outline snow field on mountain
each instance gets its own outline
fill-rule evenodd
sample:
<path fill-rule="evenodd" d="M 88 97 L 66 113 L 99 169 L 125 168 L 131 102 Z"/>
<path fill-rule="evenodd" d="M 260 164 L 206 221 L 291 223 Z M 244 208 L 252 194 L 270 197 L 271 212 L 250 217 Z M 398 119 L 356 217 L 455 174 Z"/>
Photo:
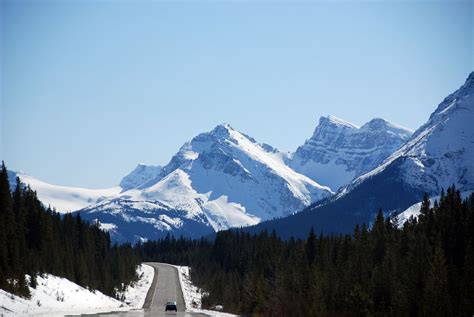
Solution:
<path fill-rule="evenodd" d="M 103 189 L 91 189 L 53 185 L 42 181 L 23 173 L 17 173 L 23 183 L 28 185 L 37 192 L 38 197 L 45 206 L 50 206 L 60 213 L 64 213 L 78 210 L 90 205 L 97 203 L 99 200 L 115 196 L 119 194 L 121 190 L 119 186 Z"/>

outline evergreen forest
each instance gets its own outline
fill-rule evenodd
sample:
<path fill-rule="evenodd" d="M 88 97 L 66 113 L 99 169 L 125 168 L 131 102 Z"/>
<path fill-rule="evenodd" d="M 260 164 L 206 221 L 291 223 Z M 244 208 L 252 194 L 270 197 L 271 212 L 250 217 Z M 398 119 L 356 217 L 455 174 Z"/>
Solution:
<path fill-rule="evenodd" d="M 369 230 L 365 225 L 355 227 L 353 234 L 339 235 L 321 235 L 311 231 L 305 240 L 297 239 L 281 240 L 276 233 L 262 232 L 256 236 L 239 229 L 218 232 L 215 240 L 190 240 L 182 238 L 176 239 L 170 236 L 158 241 L 150 241 L 136 247 L 142 259 L 191 266 L 192 281 L 208 293 L 203 299 L 203 305 L 207 307 L 222 305 L 227 312 L 259 316 L 471 316 L 474 311 L 474 194 L 464 200 L 455 188 L 451 186 L 432 207 L 427 196 L 423 199 L 419 219 L 410 218 L 400 229 L 391 218 L 385 218 L 381 210 Z"/>
<path fill-rule="evenodd" d="M 134 249 L 130 244 L 112 245 L 109 234 L 99 229 L 98 224 L 91 224 L 82 220 L 79 214 L 59 214 L 49 208 L 45 208 L 38 199 L 35 192 L 28 187 L 23 185 L 18 178 L 15 189 L 11 192 L 6 167 L 2 161 L 0 176 L 0 288 L 9 292 L 27 298 L 31 296 L 28 286 L 36 287 L 36 275 L 47 273 L 63 277 L 91 290 L 99 290 L 105 294 L 117 297 L 131 281 L 136 280 L 136 268 L 140 261 Z M 31 276 L 27 280 L 26 275 Z"/>

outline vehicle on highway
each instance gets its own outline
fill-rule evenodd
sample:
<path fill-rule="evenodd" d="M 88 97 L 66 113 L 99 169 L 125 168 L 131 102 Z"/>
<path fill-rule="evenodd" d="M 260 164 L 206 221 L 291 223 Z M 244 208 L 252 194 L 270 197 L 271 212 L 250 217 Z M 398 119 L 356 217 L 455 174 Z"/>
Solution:
<path fill-rule="evenodd" d="M 165 312 L 169 311 L 173 311 L 177 312 L 177 305 L 175 301 L 169 301 L 168 303 L 167 301 L 165 308 Z"/>

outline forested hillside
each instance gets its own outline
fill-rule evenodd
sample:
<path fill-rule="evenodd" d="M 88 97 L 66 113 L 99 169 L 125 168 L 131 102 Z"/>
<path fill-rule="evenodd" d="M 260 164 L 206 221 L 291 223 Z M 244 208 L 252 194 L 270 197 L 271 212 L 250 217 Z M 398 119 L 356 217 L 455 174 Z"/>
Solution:
<path fill-rule="evenodd" d="M 35 287 L 36 283 L 35 278 L 37 274 L 48 273 L 65 278 L 78 284 L 93 289 L 97 289 L 106 294 L 113 296 L 132 280 L 136 279 L 136 268 L 139 260 L 130 244 L 112 246 L 109 234 L 99 229 L 97 225 L 87 223 L 81 219 L 79 215 L 68 214 L 61 216 L 53 210 L 44 207 L 38 199 L 35 192 L 21 184 L 18 178 L 15 190 L 11 192 L 6 168 L 3 162 L 0 173 L 0 288 L 12 293 L 26 297 L 30 296 L 28 285 Z M 33 277 L 28 281 L 25 277 L 25 273 Z"/>
<path fill-rule="evenodd" d="M 215 241 L 166 238 L 136 246 L 143 259 L 192 266 L 192 280 L 210 294 L 202 302 L 208 306 L 222 304 L 227 311 L 254 315 L 273 316 L 365 316 L 369 315 L 426 316 L 471 316 L 474 310 L 474 195 L 463 201 L 456 188 L 449 188 L 432 207 L 426 197 L 421 208 L 421 214 L 418 219 L 411 219 L 400 229 L 380 212 L 371 228 L 357 226 L 352 235 L 319 236 L 312 230 L 306 240 L 296 239 L 282 240 L 274 233 L 263 232 L 255 236 L 238 230 L 219 232 Z"/>

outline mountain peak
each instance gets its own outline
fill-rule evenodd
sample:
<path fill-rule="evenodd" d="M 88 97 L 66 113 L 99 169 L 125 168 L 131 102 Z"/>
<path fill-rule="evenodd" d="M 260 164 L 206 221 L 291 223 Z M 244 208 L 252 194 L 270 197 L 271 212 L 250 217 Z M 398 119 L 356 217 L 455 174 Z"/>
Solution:
<path fill-rule="evenodd" d="M 361 128 L 361 130 L 366 130 L 370 131 L 383 132 L 390 131 L 399 135 L 405 140 L 413 134 L 412 130 L 390 122 L 382 118 L 375 118 L 364 124 Z"/>
<path fill-rule="evenodd" d="M 345 120 L 344 120 L 332 115 L 327 115 L 329 116 L 321 116 L 319 122 L 319 126 L 330 126 L 328 125 L 343 127 L 352 129 L 356 129 L 360 128 L 356 125 Z"/>
<path fill-rule="evenodd" d="M 432 125 L 444 118 L 449 117 L 451 113 L 455 112 L 459 109 L 469 109 L 473 110 L 474 102 L 472 101 L 474 97 L 474 72 L 471 72 L 463 85 L 457 90 L 448 96 L 440 103 L 435 111 L 431 115 L 428 122 L 417 130 L 416 134 L 421 131 L 425 129 L 427 126 Z"/>
<path fill-rule="evenodd" d="M 471 72 L 465 82 L 459 89 L 445 99 L 447 99 L 461 98 L 471 94 L 474 93 L 474 72 Z"/>
<path fill-rule="evenodd" d="M 389 122 L 382 118 L 375 118 L 371 120 L 363 125 L 363 127 L 366 126 L 372 128 L 378 128 L 386 126 Z"/>
<path fill-rule="evenodd" d="M 219 124 L 214 128 L 223 128 L 229 130 L 234 130 L 234 128 L 229 124 L 224 122 L 224 123 Z"/>
<path fill-rule="evenodd" d="M 378 165 L 397 149 L 406 140 L 412 135 L 411 131 L 393 124 L 381 118 L 375 118 L 365 124 L 360 128 L 356 125 L 334 116 L 323 116 L 310 139 L 300 146 L 292 156 L 290 166 L 298 172 L 334 189 L 348 183 L 354 178 L 367 172 Z"/>
<path fill-rule="evenodd" d="M 474 155 L 474 148 L 471 143 L 474 138 L 474 130 L 471 123 L 474 117 L 474 73 L 471 73 L 465 83 L 457 90 L 444 99 L 430 116 L 428 121 L 418 129 L 404 145 L 394 153 L 382 164 L 373 170 L 355 180 L 348 189 L 351 189 L 368 179 L 382 173 L 392 167 L 396 166 L 403 178 L 410 186 L 431 194 L 439 193 L 442 189 L 455 184 L 458 189 L 465 191 L 474 188 L 473 176 L 474 166 L 471 159 Z"/>
<path fill-rule="evenodd" d="M 237 131 L 229 124 L 227 123 L 223 123 L 218 125 L 209 132 L 210 135 L 218 137 L 222 137 L 226 138 L 230 136 L 233 131 Z"/>
<path fill-rule="evenodd" d="M 470 87 L 470 88 L 474 87 L 474 71 L 470 73 L 467 79 L 465 84 L 463 85 L 466 85 Z"/>

